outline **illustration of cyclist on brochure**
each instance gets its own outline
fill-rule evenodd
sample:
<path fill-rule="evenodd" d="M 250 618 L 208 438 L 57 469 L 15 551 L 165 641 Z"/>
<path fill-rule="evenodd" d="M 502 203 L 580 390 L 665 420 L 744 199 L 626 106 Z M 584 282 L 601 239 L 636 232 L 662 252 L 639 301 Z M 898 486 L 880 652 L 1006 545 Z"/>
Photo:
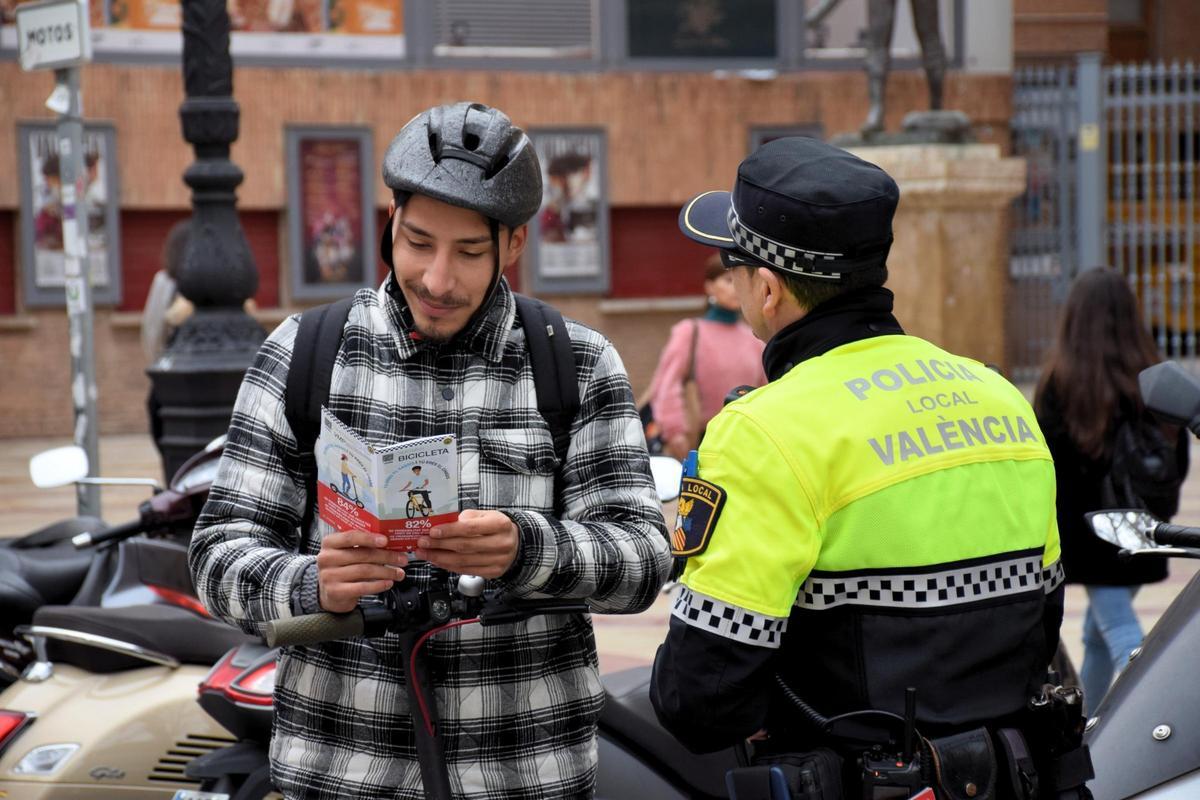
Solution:
<path fill-rule="evenodd" d="M 370 444 L 323 407 L 321 418 L 321 432 L 316 444 L 318 472 L 318 515 L 337 531 L 358 530 L 383 533 L 389 537 L 389 549 L 413 550 L 418 539 L 433 526 L 454 521 L 459 514 L 457 444 L 454 435 L 431 436 L 379 447 Z"/>

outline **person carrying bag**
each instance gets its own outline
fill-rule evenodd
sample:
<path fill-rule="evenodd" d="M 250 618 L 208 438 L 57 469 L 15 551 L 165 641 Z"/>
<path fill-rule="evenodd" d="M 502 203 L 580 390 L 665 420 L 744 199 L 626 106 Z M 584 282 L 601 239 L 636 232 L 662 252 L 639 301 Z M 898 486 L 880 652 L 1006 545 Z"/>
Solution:
<path fill-rule="evenodd" d="M 766 381 L 762 363 L 763 344 L 742 319 L 731 279 L 718 258 L 707 261 L 704 284 L 708 305 L 703 317 L 682 320 L 673 327 L 661 355 L 650 388 L 638 404 L 651 455 L 668 455 L 682 461 L 690 450 L 697 448 L 708 422 L 721 408 L 730 389 L 740 385 L 754 387 L 762 386 Z"/>

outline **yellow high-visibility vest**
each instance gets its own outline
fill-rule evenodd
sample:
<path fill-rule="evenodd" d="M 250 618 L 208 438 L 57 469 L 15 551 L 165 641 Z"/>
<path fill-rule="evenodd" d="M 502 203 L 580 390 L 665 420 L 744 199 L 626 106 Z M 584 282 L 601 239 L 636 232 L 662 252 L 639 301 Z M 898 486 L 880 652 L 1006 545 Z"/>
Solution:
<path fill-rule="evenodd" d="M 793 607 L 817 610 L 847 605 L 937 608 L 1056 585 L 1061 581 L 1058 534 L 1054 510 L 1055 479 L 1051 458 L 1030 405 L 1016 388 L 982 363 L 948 353 L 916 336 L 894 335 L 860 340 L 800 363 L 782 377 L 729 404 L 709 424 L 698 457 L 698 481 L 686 482 L 680 505 L 709 527 L 701 552 L 690 557 L 682 581 L 689 591 L 711 600 L 709 613 L 749 612 L 744 626 L 724 624 L 724 630 L 782 630 Z M 701 614 L 685 602 L 675 615 Z"/>

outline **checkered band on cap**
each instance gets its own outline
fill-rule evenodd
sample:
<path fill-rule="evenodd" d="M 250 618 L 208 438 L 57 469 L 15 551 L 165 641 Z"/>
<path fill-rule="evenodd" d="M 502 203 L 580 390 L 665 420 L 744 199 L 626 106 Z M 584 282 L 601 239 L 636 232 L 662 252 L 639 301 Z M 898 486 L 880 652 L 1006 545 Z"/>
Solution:
<path fill-rule="evenodd" d="M 1041 552 L 961 566 L 945 565 L 943 569 L 916 573 L 893 572 L 865 575 L 846 575 L 830 572 L 813 572 L 801 587 L 795 605 L 810 610 L 824 610 L 840 606 L 877 606 L 924 609 L 961 605 L 1034 591 L 1052 592 L 1064 578 L 1060 561 L 1043 568 Z"/>
<path fill-rule="evenodd" d="M 842 275 L 834 262 L 845 254 L 808 250 L 776 241 L 754 230 L 742 223 L 732 205 L 727 216 L 728 227 L 737 246 L 764 263 L 794 273 L 817 278 L 840 280 Z"/>
<path fill-rule="evenodd" d="M 695 592 L 682 584 L 673 606 L 672 615 L 689 625 L 716 635 L 746 644 L 772 649 L 779 649 L 789 619 L 766 616 Z"/>

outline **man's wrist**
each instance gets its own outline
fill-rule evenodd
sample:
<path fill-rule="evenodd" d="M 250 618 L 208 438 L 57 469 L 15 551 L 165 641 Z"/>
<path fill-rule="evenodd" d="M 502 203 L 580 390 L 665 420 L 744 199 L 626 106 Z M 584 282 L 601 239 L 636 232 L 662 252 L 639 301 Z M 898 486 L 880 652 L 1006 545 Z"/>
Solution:
<path fill-rule="evenodd" d="M 314 557 L 298 574 L 293 583 L 290 600 L 291 611 L 296 615 L 303 615 L 319 613 L 323 610 L 320 602 L 318 566 Z"/>

